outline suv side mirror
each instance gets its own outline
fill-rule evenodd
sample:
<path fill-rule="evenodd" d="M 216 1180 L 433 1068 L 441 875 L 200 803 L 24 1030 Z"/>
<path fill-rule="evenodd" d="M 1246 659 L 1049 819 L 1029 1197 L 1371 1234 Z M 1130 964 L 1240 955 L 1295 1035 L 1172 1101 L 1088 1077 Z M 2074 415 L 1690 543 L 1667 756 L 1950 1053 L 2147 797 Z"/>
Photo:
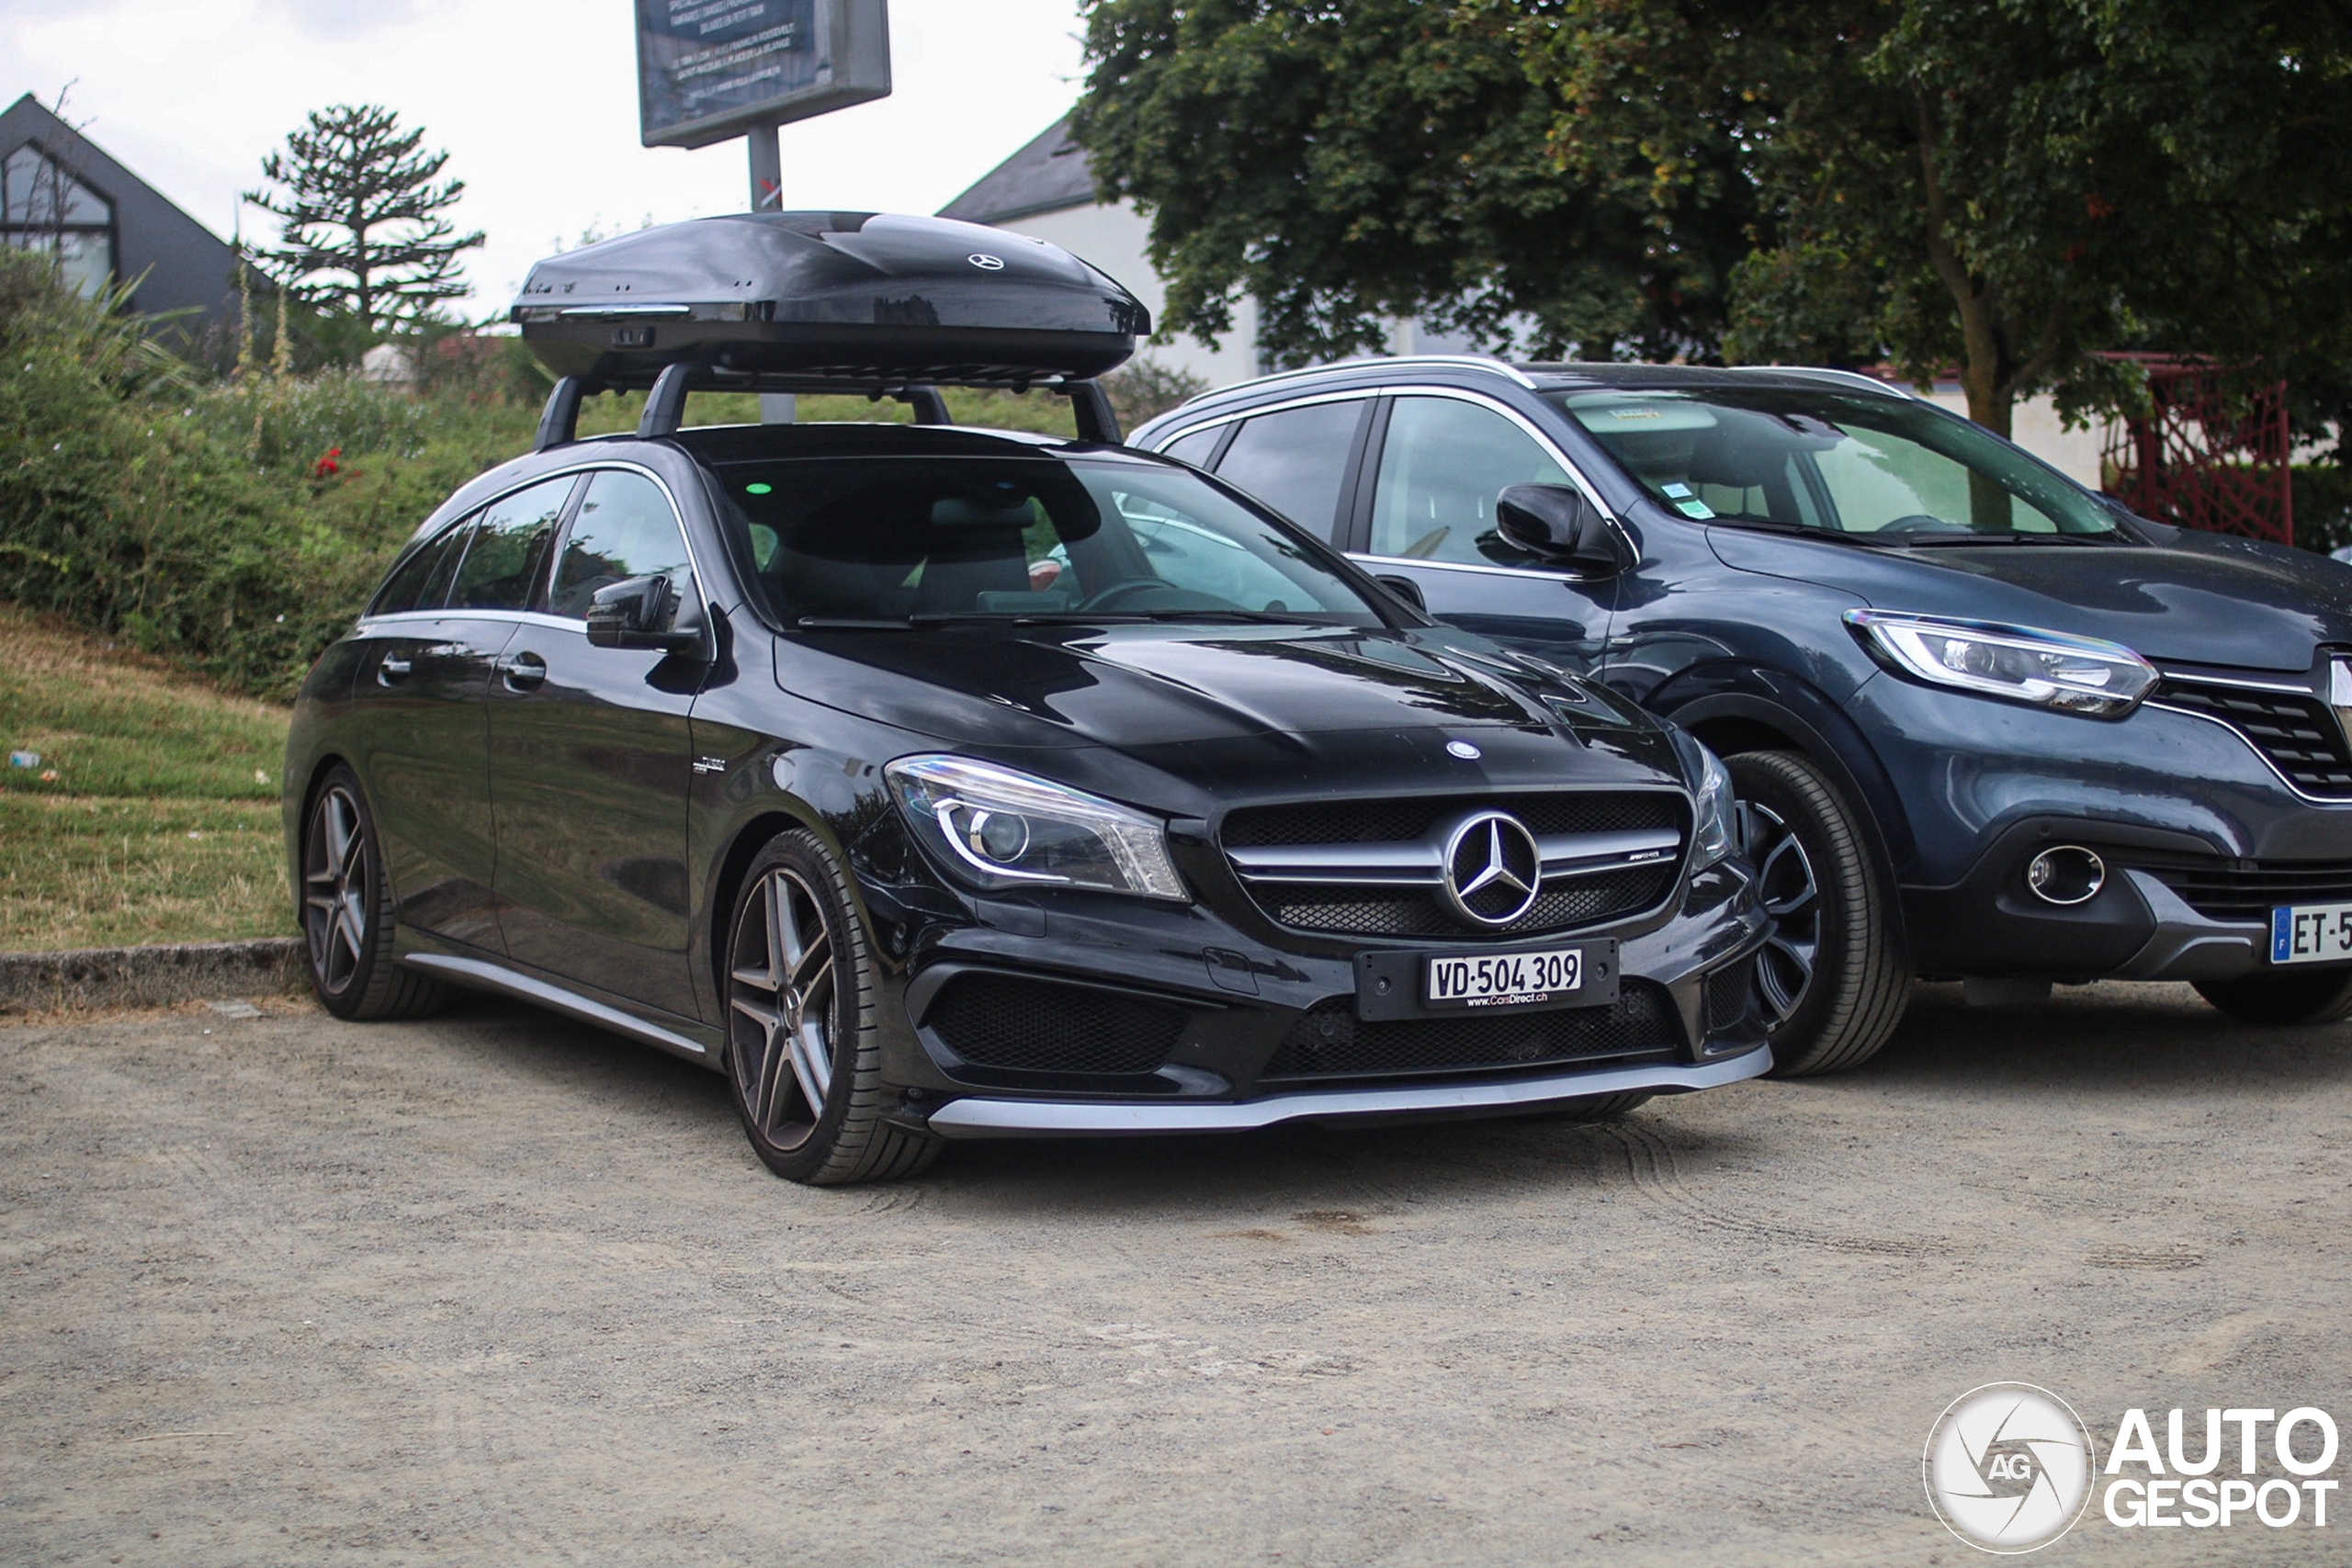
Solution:
<path fill-rule="evenodd" d="M 1578 490 L 1566 485 L 1523 484 L 1507 487 L 1497 499 L 1497 529 L 1504 540 L 1549 562 L 1597 573 L 1614 574 L 1626 564 L 1604 516 Z"/>
<path fill-rule="evenodd" d="M 693 649 L 701 643 L 700 625 L 680 626 L 678 595 L 668 576 L 650 574 L 610 584 L 594 592 L 586 617 L 586 635 L 591 645 L 601 648 L 652 649 L 673 652 Z"/>

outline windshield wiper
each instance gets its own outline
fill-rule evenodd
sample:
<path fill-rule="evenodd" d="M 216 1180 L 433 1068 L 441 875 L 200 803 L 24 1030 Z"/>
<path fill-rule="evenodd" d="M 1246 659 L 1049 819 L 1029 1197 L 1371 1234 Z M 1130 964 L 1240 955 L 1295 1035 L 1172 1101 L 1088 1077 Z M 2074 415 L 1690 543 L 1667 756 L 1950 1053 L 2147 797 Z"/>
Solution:
<path fill-rule="evenodd" d="M 1776 520 L 1735 518 L 1718 515 L 1708 522 L 1736 529 L 1767 533 L 1784 536 L 1811 538 L 1864 547 L 1885 547 L 1914 542 L 1906 538 L 1883 540 L 1872 535 L 1858 534 Z"/>
<path fill-rule="evenodd" d="M 2075 534 L 2009 531 L 1918 535 L 1906 541 L 1915 547 L 1942 547 L 1997 545 L 2002 546 L 2103 544 L 2115 542 L 2120 536 L 2116 532 L 2098 534 Z"/>
<path fill-rule="evenodd" d="M 1154 623 L 1197 621 L 1226 623 L 1322 626 L 1334 624 L 1297 613 L 1216 609 L 1146 611 L 1142 618 Z"/>

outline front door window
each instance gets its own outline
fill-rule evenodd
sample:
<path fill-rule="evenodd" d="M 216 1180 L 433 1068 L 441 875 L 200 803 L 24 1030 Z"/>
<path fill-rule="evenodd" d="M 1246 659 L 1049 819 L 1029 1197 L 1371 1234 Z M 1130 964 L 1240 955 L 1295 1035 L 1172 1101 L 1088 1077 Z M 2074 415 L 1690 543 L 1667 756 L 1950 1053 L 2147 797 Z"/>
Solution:
<path fill-rule="evenodd" d="M 1504 543 L 1495 529 L 1495 502 L 1504 487 L 1521 483 L 1568 484 L 1568 475 L 1535 439 L 1502 413 L 1487 407 L 1450 398 L 1407 396 L 1396 400 L 1383 446 L 1374 511 L 1370 554 L 1396 558 L 1470 564 L 1532 565 L 1532 558 Z"/>

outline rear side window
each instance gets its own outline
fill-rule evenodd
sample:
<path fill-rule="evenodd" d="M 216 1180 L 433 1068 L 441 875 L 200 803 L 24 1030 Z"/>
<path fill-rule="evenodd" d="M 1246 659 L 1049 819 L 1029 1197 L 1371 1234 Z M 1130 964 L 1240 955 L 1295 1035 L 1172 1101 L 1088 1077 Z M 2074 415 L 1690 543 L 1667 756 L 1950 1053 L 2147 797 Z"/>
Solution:
<path fill-rule="evenodd" d="M 448 597 L 449 609 L 522 610 L 529 605 L 537 585 L 550 542 L 575 479 L 569 476 L 525 489 L 492 504 L 481 513 Z"/>
<path fill-rule="evenodd" d="M 471 526 L 471 518 L 448 528 L 402 560 L 380 590 L 368 611 L 370 615 L 385 615 L 440 608 L 453 571 Z"/>
<path fill-rule="evenodd" d="M 1243 424 L 1218 467 L 1218 475 L 1252 494 L 1295 523 L 1329 542 L 1336 534 L 1342 486 L 1357 429 L 1366 405 L 1363 399 L 1292 409 L 1252 418 Z"/>
<path fill-rule="evenodd" d="M 606 469 L 594 474 L 565 542 L 549 599 L 550 614 L 583 620 L 597 590 L 634 577 L 659 575 L 669 577 L 681 603 L 690 592 L 691 574 L 681 525 L 662 488 L 641 474 Z"/>

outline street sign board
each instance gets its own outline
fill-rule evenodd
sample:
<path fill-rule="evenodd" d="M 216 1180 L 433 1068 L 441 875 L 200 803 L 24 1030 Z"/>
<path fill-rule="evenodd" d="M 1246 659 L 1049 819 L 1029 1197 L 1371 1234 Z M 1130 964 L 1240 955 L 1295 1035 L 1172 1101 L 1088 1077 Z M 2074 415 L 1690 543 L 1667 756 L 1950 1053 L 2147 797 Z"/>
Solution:
<path fill-rule="evenodd" d="M 752 128 L 789 122 L 888 96 L 891 89 L 886 0 L 637 0 L 642 142 L 649 146 L 698 147 L 741 135 Z"/>

